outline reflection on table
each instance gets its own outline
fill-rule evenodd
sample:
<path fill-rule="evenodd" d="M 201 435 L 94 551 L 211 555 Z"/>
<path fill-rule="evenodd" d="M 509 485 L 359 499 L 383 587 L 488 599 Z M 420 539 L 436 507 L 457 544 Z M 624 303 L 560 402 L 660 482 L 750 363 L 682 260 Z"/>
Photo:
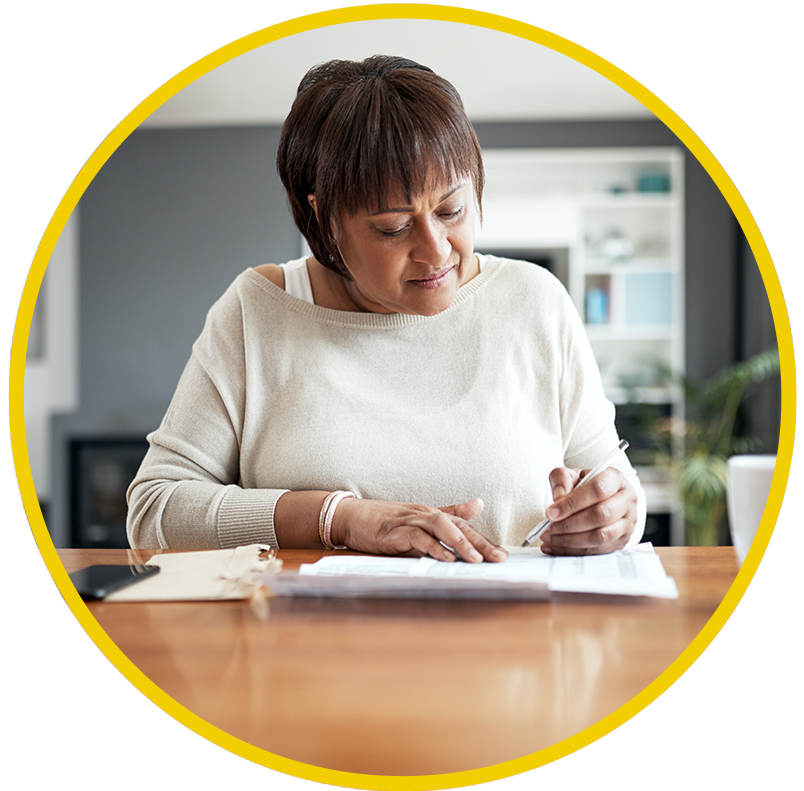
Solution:
<path fill-rule="evenodd" d="M 554 596 L 549 602 L 513 602 L 297 599 L 272 598 L 262 612 L 245 601 L 194 603 L 89 603 L 90 612 L 120 649 L 169 696 L 213 725 L 264 750 L 305 763 L 350 772 L 385 775 L 416 775 L 456 772 L 495 764 L 533 753 L 578 733 L 622 706 L 660 675 L 683 651 L 715 611 L 737 572 L 732 547 L 656 549 L 668 573 L 675 578 L 680 595 L 678 601 L 573 595 Z M 68 572 L 92 563 L 141 562 L 148 558 L 123 550 L 59 550 Z M 286 570 L 320 558 L 322 551 L 281 550 Z"/>

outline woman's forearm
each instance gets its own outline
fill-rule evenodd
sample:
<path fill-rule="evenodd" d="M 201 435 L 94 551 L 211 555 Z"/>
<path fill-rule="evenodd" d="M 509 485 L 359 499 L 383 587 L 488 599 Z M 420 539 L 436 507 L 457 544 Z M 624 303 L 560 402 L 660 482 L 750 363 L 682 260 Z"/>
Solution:
<path fill-rule="evenodd" d="M 319 548 L 323 546 L 319 537 L 319 516 L 325 500 L 330 493 L 329 491 L 289 491 L 281 495 L 277 501 L 274 510 L 274 530 L 279 547 L 284 549 L 305 548 Z"/>

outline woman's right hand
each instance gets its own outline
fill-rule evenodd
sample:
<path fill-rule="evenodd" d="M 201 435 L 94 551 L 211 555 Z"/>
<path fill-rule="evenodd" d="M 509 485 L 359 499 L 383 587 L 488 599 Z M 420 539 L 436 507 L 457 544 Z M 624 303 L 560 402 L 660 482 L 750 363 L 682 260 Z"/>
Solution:
<path fill-rule="evenodd" d="M 490 541 L 471 526 L 468 521 L 482 510 L 483 502 L 479 499 L 456 505 L 437 508 L 416 504 L 348 498 L 339 503 L 333 519 L 331 538 L 334 545 L 344 545 L 352 550 L 374 554 L 420 556 L 428 555 L 438 560 L 453 561 L 459 558 L 468 562 L 503 561 L 508 553 Z"/>

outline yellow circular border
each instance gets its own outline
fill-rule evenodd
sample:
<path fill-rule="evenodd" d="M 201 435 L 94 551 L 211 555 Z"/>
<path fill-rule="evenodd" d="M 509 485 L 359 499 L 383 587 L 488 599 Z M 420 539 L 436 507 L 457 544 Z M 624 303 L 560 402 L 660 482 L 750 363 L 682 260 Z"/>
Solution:
<path fill-rule="evenodd" d="M 795 183 L 783 175 L 795 159 L 795 4 L 494 3 L 471 8 L 436 4 L 340 6 L 247 3 L 63 4 L 19 3 L 9 7 L 9 118 L 9 226 L 8 331 L 16 323 L 15 343 L 9 358 L 9 437 L 16 464 L 9 471 L 9 591 L 9 638 L 10 781 L 29 786 L 50 780 L 65 789 L 106 778 L 120 788 L 267 781 L 273 789 L 310 783 L 349 788 L 456 788 L 496 782 L 496 787 L 527 788 L 537 781 L 623 787 L 642 778 L 659 787 L 759 784 L 771 763 L 774 787 L 795 779 L 795 664 L 796 490 L 793 476 L 796 394 Z M 314 27 L 367 19 L 399 17 L 437 19 L 484 26 L 533 40 L 574 57 L 625 88 L 663 120 L 703 163 L 733 208 L 758 259 L 777 326 L 783 374 L 783 414 L 777 473 L 758 538 L 735 584 L 706 628 L 663 675 L 619 711 L 587 730 L 540 753 L 486 769 L 422 778 L 385 778 L 322 770 L 268 754 L 229 736 L 179 706 L 139 672 L 105 635 L 69 586 L 40 516 L 27 463 L 22 416 L 23 353 L 36 293 L 58 233 L 92 177 L 122 140 L 157 106 L 202 73 L 255 46 Z M 766 104 L 774 107 L 774 129 L 764 127 Z M 20 512 L 20 491 L 31 525 Z M 742 59 L 750 44 L 751 63 Z"/>

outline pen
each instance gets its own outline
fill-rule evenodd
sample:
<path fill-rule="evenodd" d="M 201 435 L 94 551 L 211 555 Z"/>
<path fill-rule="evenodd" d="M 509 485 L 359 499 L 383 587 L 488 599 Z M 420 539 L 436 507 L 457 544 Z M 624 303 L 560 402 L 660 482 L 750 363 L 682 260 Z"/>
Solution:
<path fill-rule="evenodd" d="M 609 467 L 611 463 L 621 451 L 625 451 L 629 446 L 628 441 L 622 440 L 614 450 L 610 453 L 583 478 L 580 481 L 574 488 L 582 486 Z M 532 544 L 552 523 L 551 519 L 545 518 L 530 532 L 523 543 L 523 546 L 528 546 Z"/>

